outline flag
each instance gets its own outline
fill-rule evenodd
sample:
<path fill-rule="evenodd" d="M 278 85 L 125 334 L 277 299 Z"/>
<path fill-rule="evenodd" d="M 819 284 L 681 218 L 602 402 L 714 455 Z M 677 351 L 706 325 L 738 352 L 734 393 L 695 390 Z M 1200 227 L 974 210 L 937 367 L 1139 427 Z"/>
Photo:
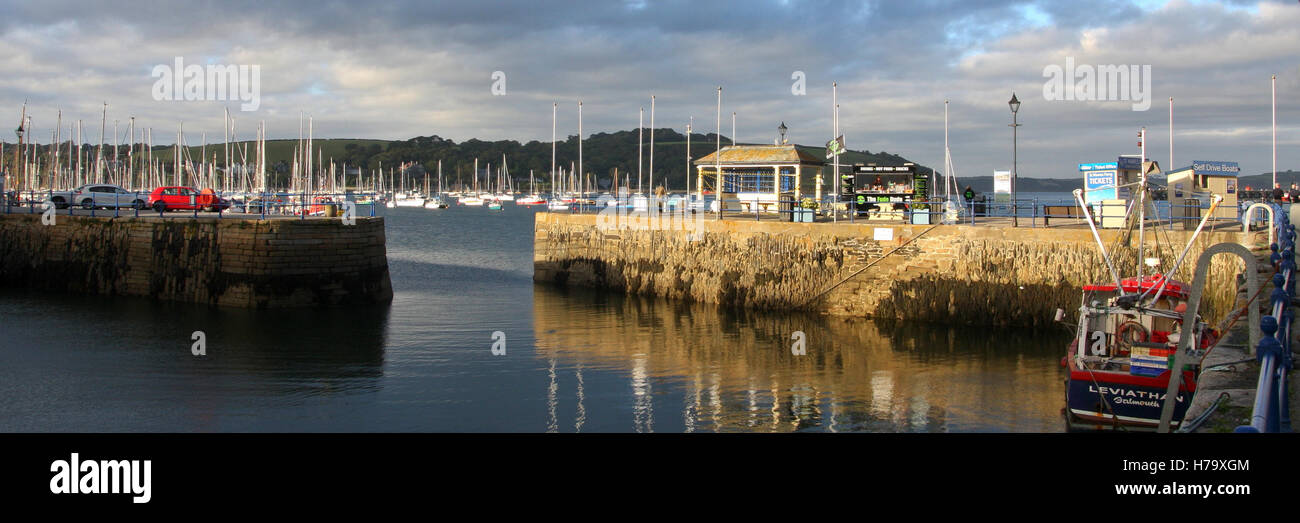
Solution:
<path fill-rule="evenodd" d="M 827 150 L 827 157 L 828 159 L 841 154 L 845 152 L 844 138 L 841 134 L 839 137 L 827 142 L 826 146 Z"/>

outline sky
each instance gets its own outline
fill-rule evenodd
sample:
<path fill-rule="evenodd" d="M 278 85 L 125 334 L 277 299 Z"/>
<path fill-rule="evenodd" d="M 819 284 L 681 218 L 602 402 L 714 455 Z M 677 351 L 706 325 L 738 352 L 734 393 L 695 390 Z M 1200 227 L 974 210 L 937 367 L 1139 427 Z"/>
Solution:
<path fill-rule="evenodd" d="M 1077 164 L 1139 153 L 1137 131 L 1147 126 L 1147 155 L 1169 168 L 1169 97 L 1173 101 L 1174 167 L 1196 160 L 1238 161 L 1245 175 L 1271 171 L 1271 75 L 1276 75 L 1278 170 L 1300 168 L 1300 1 L 1070 1 L 920 0 L 904 1 L 758 0 L 727 2 L 665 0 L 393 2 L 140 1 L 129 4 L 4 0 L 0 5 L 0 121 L 17 124 L 25 101 L 38 143 L 48 143 L 60 109 L 65 131 L 72 120 L 84 120 L 86 142 L 97 142 L 105 102 L 108 133 L 124 136 L 129 118 L 154 131 L 154 144 L 171 144 L 183 123 L 186 144 L 222 141 L 224 109 L 231 110 L 237 138 L 250 139 L 258 122 L 265 121 L 269 138 L 297 138 L 300 113 L 312 116 L 315 137 L 404 139 L 432 135 L 453 139 L 551 140 L 551 104 L 558 103 L 558 136 L 578 133 L 578 101 L 582 101 L 583 135 L 636 128 L 641 107 L 648 127 L 653 94 L 656 127 L 683 130 L 692 116 L 697 134 L 717 130 L 717 87 L 722 86 L 722 134 L 730 137 L 733 111 L 740 142 L 772 143 L 783 121 L 793 143 L 824 144 L 832 137 L 832 83 L 837 83 L 840 130 L 850 148 L 895 153 L 926 165 L 944 166 L 944 101 L 949 100 L 949 145 L 957 176 L 983 176 L 1012 165 L 1011 93 L 1018 97 L 1017 173 L 1024 177 L 1077 178 Z M 244 110 L 240 100 L 184 100 L 184 90 L 162 90 L 158 83 L 179 59 L 187 66 L 255 66 L 259 73 L 256 110 Z M 1115 93 L 1102 81 L 1107 100 L 1082 100 L 1089 92 L 1082 70 L 1122 65 L 1136 88 Z"/>

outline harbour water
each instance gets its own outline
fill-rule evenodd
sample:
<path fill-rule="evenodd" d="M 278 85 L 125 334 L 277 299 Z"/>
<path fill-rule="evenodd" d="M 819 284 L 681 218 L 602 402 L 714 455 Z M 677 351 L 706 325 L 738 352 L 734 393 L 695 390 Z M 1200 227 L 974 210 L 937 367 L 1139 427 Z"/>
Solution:
<path fill-rule="evenodd" d="M 502 212 L 473 208 L 386 210 L 388 255 L 394 296 L 392 305 L 367 309 L 250 311 L 118 297 L 56 295 L 0 289 L 0 431 L 386 431 L 621 432 L 743 431 L 1012 432 L 1060 431 L 1063 371 L 1058 364 L 1069 336 L 1064 330 L 1028 331 L 931 324 L 892 324 L 799 314 L 736 310 L 583 289 L 562 289 L 532 283 L 532 209 L 507 204 Z M 206 356 L 192 356 L 195 331 L 202 331 Z M 807 354 L 791 354 L 800 338 Z"/>

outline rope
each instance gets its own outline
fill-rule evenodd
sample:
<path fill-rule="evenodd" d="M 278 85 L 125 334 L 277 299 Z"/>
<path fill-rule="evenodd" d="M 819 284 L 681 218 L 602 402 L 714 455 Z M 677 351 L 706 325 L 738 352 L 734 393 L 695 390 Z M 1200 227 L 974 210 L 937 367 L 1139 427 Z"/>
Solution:
<path fill-rule="evenodd" d="M 1198 429 L 1220 405 L 1231 397 L 1227 392 L 1223 392 L 1206 410 L 1190 423 L 1184 423 L 1174 432 L 1179 433 L 1191 433 Z"/>

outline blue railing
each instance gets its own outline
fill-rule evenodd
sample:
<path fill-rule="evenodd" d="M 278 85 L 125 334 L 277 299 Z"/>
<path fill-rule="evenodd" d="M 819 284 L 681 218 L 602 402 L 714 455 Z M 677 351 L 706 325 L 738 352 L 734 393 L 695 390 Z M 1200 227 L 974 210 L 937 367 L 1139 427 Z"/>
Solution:
<path fill-rule="evenodd" d="M 1280 432 L 1291 432 L 1288 380 L 1288 373 L 1292 368 L 1293 360 L 1290 342 L 1290 328 L 1293 316 L 1290 306 L 1295 293 L 1295 271 L 1296 267 L 1295 248 L 1296 231 L 1281 207 L 1273 204 L 1276 225 L 1279 231 L 1277 243 L 1270 244 L 1271 252 L 1270 260 L 1278 272 L 1273 276 L 1274 289 L 1270 297 L 1270 307 L 1272 314 L 1261 319 L 1261 330 L 1264 335 L 1257 346 L 1256 359 L 1261 364 L 1250 425 L 1238 426 L 1234 431 L 1239 433 Z"/>

